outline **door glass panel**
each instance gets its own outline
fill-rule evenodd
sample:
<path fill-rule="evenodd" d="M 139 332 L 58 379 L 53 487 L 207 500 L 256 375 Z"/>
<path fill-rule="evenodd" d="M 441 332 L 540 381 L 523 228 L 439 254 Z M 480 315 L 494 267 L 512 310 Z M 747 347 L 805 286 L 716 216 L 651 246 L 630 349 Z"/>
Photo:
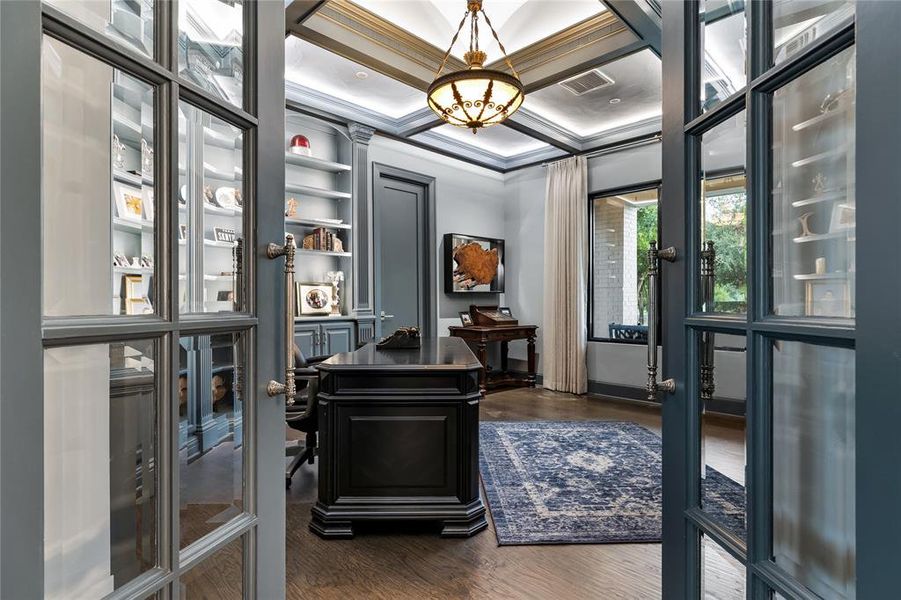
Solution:
<path fill-rule="evenodd" d="M 746 573 L 745 566 L 709 537 L 702 534 L 701 539 L 702 582 L 702 597 L 706 600 L 745 600 L 745 585 Z"/>
<path fill-rule="evenodd" d="M 592 338 L 646 341 L 648 302 L 647 275 L 648 269 L 647 252 L 650 241 L 659 240 L 657 206 L 659 193 L 657 187 L 639 192 L 596 198 L 592 202 L 592 297 L 593 325 Z"/>
<path fill-rule="evenodd" d="M 185 547 L 241 514 L 245 505 L 243 400 L 242 393 L 246 351 L 244 337 L 238 333 L 182 337 L 179 346 L 179 444 L 181 505 L 180 509 L 181 547 Z"/>
<path fill-rule="evenodd" d="M 243 244 L 243 131 L 189 104 L 182 102 L 179 113 L 179 312 L 225 312 L 242 310 L 244 261 L 239 244 Z"/>
<path fill-rule="evenodd" d="M 85 315 L 141 315 L 155 312 L 155 284 L 153 156 L 153 87 L 52 38 L 44 37 L 42 55 L 42 138 L 43 208 L 42 212 L 43 314 L 54 317 Z"/>
<path fill-rule="evenodd" d="M 774 92 L 773 98 L 772 135 L 772 263 L 773 312 L 780 315 L 853 319 L 855 312 L 855 195 L 854 191 L 855 127 L 855 51 L 851 47 Z"/>
<path fill-rule="evenodd" d="M 701 451 L 700 496 L 702 509 L 712 518 L 745 540 L 746 534 L 746 501 L 745 478 L 746 456 L 746 386 L 746 346 L 744 336 L 700 332 L 699 355 L 701 360 L 700 383 L 701 396 L 699 404 L 701 411 Z"/>
<path fill-rule="evenodd" d="M 702 304 L 699 308 L 706 312 L 729 313 L 745 313 L 747 309 L 747 237 L 746 224 L 747 202 L 745 180 L 746 126 L 746 112 L 743 111 L 703 134 L 701 145 L 701 188 L 702 194 L 700 210 L 702 244 L 712 243 L 714 258 L 712 262 L 714 286 L 708 290 L 710 278 L 702 277 L 699 297 Z"/>
<path fill-rule="evenodd" d="M 773 560 L 821 598 L 854 598 L 855 530 L 855 357 L 853 350 L 777 340 L 772 347 L 773 381 L 772 385 L 773 479 Z"/>
<path fill-rule="evenodd" d="M 181 77 L 195 84 L 214 96 L 239 107 L 243 107 L 243 55 L 244 9 L 242 0 L 179 0 L 179 33 L 178 56 L 178 70 Z"/>
<path fill-rule="evenodd" d="M 853 17 L 854 13 L 854 1 L 818 0 L 776 0 L 772 5 L 773 40 L 774 46 L 774 62 L 778 64 L 791 58 Z"/>
<path fill-rule="evenodd" d="M 193 568 L 181 577 L 178 585 L 179 589 L 178 597 L 182 600 L 192 600 L 196 598 L 208 598 L 220 600 L 242 600 L 244 584 L 243 577 L 244 571 L 243 536 L 234 540 Z"/>
<path fill-rule="evenodd" d="M 101 598 L 157 565 L 158 474 L 158 398 L 155 392 L 156 342 L 149 340 L 131 341 L 45 349 L 44 354 L 44 591 L 47 598 Z"/>
<path fill-rule="evenodd" d="M 746 31 L 745 2 L 741 0 L 702 0 L 699 4 L 700 36 L 702 62 L 700 94 L 703 112 L 710 109 L 745 86 L 746 82 Z"/>
<path fill-rule="evenodd" d="M 135 49 L 148 56 L 153 56 L 154 26 L 153 14 L 155 0 L 43 0 L 46 4 L 51 5 L 94 30 L 103 34 L 117 42 Z"/>

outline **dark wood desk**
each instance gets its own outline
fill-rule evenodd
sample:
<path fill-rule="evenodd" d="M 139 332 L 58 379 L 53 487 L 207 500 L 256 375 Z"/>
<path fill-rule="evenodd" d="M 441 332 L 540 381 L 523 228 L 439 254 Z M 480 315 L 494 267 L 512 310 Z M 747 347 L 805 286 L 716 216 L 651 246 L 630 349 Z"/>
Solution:
<path fill-rule="evenodd" d="M 482 326 L 474 325 L 472 326 L 453 326 L 449 327 L 450 334 L 477 345 L 478 358 L 483 368 L 480 377 L 480 387 L 483 393 L 490 389 L 509 386 L 520 387 L 535 387 L 536 377 L 536 369 L 535 344 L 537 326 L 531 325 L 512 325 Z M 525 377 L 509 374 L 508 355 L 508 347 L 509 341 L 523 339 L 527 340 L 528 359 L 527 372 Z M 501 342 L 501 372 L 489 372 L 487 360 L 487 346 L 489 342 Z"/>
<path fill-rule="evenodd" d="M 444 338 L 423 341 L 420 350 L 378 350 L 373 343 L 351 353 L 342 353 L 320 363 L 320 389 L 318 400 L 320 432 L 319 499 L 312 509 L 311 530 L 323 538 L 352 538 L 354 522 L 365 520 L 434 520 L 442 523 L 442 536 L 468 537 L 487 527 L 484 505 L 480 495 L 478 462 L 479 440 L 480 364 L 462 339 Z"/>

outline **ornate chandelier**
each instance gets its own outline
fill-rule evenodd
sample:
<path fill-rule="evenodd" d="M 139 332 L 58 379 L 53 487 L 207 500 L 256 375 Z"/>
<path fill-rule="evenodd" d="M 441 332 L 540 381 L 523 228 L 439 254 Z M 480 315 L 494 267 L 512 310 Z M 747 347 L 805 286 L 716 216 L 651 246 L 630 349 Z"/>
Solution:
<path fill-rule="evenodd" d="M 524 90 L 516 72 L 486 13 L 482 8 L 482 0 L 467 0 L 467 10 L 427 93 L 429 107 L 446 122 L 452 125 L 471 129 L 475 135 L 479 128 L 495 125 L 504 121 L 518 109 L 524 100 Z M 478 12 L 481 12 L 497 43 L 512 74 L 482 67 L 488 55 L 479 49 L 478 28 Z M 470 49 L 463 56 L 469 68 L 441 75 L 453 47 L 467 19 L 470 19 Z"/>

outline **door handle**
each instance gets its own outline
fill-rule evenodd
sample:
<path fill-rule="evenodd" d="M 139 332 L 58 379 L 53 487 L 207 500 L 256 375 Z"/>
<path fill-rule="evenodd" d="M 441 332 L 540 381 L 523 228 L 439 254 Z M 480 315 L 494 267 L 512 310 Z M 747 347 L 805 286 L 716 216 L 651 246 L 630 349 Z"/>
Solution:
<path fill-rule="evenodd" d="M 703 401 L 712 400 L 715 391 L 714 368 L 715 333 L 705 330 L 701 335 L 700 368 L 700 394 Z M 707 240 L 700 254 L 701 262 L 700 267 L 702 299 L 705 312 L 714 312 L 715 273 L 715 260 L 716 254 L 713 241 Z"/>
<path fill-rule="evenodd" d="M 658 250 L 656 241 L 651 241 L 647 252 L 648 262 L 648 329 L 647 352 L 647 366 L 648 372 L 646 388 L 649 400 L 656 400 L 658 391 L 664 391 L 670 393 L 675 392 L 675 382 L 672 378 L 657 382 L 657 376 L 658 367 L 657 362 L 657 350 L 658 292 L 660 259 L 670 262 L 674 262 L 676 258 L 676 251 L 674 247 Z"/>
<path fill-rule="evenodd" d="M 295 310 L 294 301 L 294 265 L 296 248 L 293 234 L 286 234 L 284 247 L 274 243 L 269 244 L 267 248 L 267 258 L 274 259 L 285 256 L 285 290 L 284 294 L 285 306 L 284 332 L 285 338 L 285 381 L 282 383 L 272 380 L 267 384 L 267 393 L 270 397 L 284 394 L 287 405 L 293 405 L 296 393 L 294 366 L 293 339 Z"/>
<path fill-rule="evenodd" d="M 385 311 L 381 311 L 380 316 L 380 320 L 383 321 L 387 319 L 392 319 L 396 316 L 391 314 L 386 314 Z"/>

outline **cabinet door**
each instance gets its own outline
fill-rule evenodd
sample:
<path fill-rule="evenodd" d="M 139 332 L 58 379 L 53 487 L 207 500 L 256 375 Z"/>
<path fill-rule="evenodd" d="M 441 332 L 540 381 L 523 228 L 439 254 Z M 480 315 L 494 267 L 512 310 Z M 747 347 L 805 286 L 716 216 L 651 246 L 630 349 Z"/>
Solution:
<path fill-rule="evenodd" d="M 311 358 L 320 354 L 319 339 L 319 324 L 295 324 L 295 343 L 298 347 L 305 358 Z"/>
<path fill-rule="evenodd" d="M 347 322 L 342 323 L 324 324 L 321 326 L 322 334 L 322 353 L 326 355 L 332 355 L 338 353 L 351 351 L 354 347 L 353 334 L 354 327 L 353 323 Z"/>

